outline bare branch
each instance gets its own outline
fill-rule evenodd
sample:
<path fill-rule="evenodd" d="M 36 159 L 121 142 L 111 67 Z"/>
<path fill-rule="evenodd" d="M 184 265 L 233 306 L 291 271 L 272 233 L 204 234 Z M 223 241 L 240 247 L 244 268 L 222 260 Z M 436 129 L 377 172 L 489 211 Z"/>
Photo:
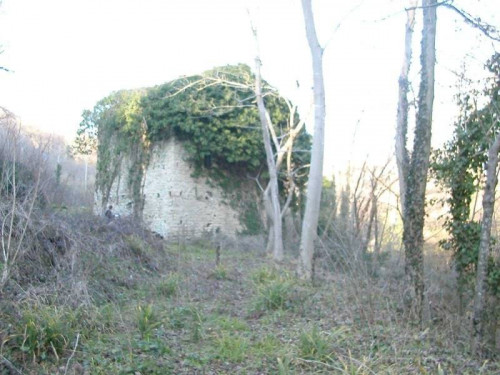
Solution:
<path fill-rule="evenodd" d="M 361 0 L 361 1 L 349 10 L 344 16 L 341 20 L 334 28 L 329 38 L 325 44 L 324 50 L 325 49 L 326 49 L 332 40 L 337 31 L 338 31 L 344 22 L 363 4 L 365 0 Z"/>
<path fill-rule="evenodd" d="M 14 373 L 22 375 L 23 373 L 19 370 L 6 358 L 2 355 L 0 353 L 0 356 L 2 359 L 0 363 L 4 364 L 12 373 Z"/>
<path fill-rule="evenodd" d="M 166 99 L 174 97 L 185 91 L 191 87 L 192 87 L 202 82 L 204 82 L 204 79 L 201 79 L 186 85 L 181 88 L 175 92 L 169 95 L 166 95 L 165 98 Z M 188 77 L 183 77 L 186 78 Z"/>
<path fill-rule="evenodd" d="M 482 21 L 480 17 L 474 17 L 465 11 L 456 7 L 451 3 L 446 1 L 438 4 L 448 9 L 452 10 L 461 16 L 467 24 L 477 29 L 490 39 L 495 41 L 500 42 L 500 34 L 499 30 L 495 27 L 483 21 Z"/>
<path fill-rule="evenodd" d="M 463 18 L 466 23 L 482 32 L 486 36 L 492 40 L 500 42 L 500 33 L 498 29 L 492 25 L 485 22 L 479 17 L 474 17 L 463 9 L 460 9 L 453 5 L 452 0 L 446 0 L 432 5 L 426 6 L 414 6 L 406 8 L 406 11 L 410 11 L 418 9 L 423 9 L 431 7 L 437 7 L 441 6 L 445 8 L 449 9 L 457 13 Z"/>
<path fill-rule="evenodd" d="M 74 356 L 76 352 L 76 348 L 77 349 L 80 336 L 80 333 L 77 334 L 77 335 L 75 344 L 71 354 L 67 361 L 65 369 L 64 375 L 66 375 L 68 371 L 70 362 Z"/>

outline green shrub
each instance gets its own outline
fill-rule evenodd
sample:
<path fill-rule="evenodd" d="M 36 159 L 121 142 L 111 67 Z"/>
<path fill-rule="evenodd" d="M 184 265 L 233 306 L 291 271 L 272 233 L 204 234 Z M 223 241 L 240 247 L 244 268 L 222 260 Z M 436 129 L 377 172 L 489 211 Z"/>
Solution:
<path fill-rule="evenodd" d="M 270 310 L 287 309 L 291 307 L 293 302 L 292 295 L 292 283 L 288 281 L 278 280 L 262 285 L 258 288 L 257 294 L 256 305 L 256 310 Z"/>
<path fill-rule="evenodd" d="M 124 238 L 126 243 L 128 246 L 133 255 L 139 258 L 141 258 L 147 253 L 147 249 L 148 245 L 144 243 L 144 241 L 139 238 L 135 236 L 129 235 Z"/>
<path fill-rule="evenodd" d="M 191 308 L 180 306 L 182 307 L 176 307 L 169 311 L 168 316 L 168 325 L 173 329 L 183 329 L 189 324 L 192 319 L 191 312 Z"/>
<path fill-rule="evenodd" d="M 317 326 L 312 326 L 314 327 L 310 330 L 302 332 L 299 338 L 299 354 L 303 359 L 314 360 L 325 362 L 331 360 L 331 353 L 328 341 L 324 336 L 319 330 Z"/>
<path fill-rule="evenodd" d="M 251 274 L 251 278 L 254 283 L 256 290 L 256 295 L 255 308 L 258 310 L 270 310 L 287 309 L 291 307 L 293 303 L 293 288 L 295 281 L 288 273 L 279 272 L 276 268 L 264 267 Z"/>
<path fill-rule="evenodd" d="M 101 330 L 108 329 L 116 325 L 117 324 L 116 313 L 115 309 L 117 307 L 110 303 L 103 304 L 105 305 L 100 306 L 97 315 L 101 329 Z"/>
<path fill-rule="evenodd" d="M 291 365 L 292 360 L 289 356 L 285 356 L 283 357 L 278 357 L 277 360 L 277 366 L 278 374 L 281 375 L 287 375 L 292 374 Z"/>
<path fill-rule="evenodd" d="M 191 339 L 195 342 L 197 342 L 204 337 L 204 323 L 206 319 L 202 311 L 197 308 L 193 306 L 189 307 L 185 306 L 179 306 L 181 307 L 176 307 L 169 311 L 168 316 L 168 326 L 173 329 L 180 330 L 187 330 L 191 335 Z"/>
<path fill-rule="evenodd" d="M 193 342 L 197 342 L 203 338 L 204 332 L 204 328 L 203 324 L 205 320 L 202 311 L 195 307 L 190 308 L 191 320 L 191 335 Z"/>
<path fill-rule="evenodd" d="M 263 267 L 252 273 L 251 277 L 252 281 L 256 284 L 264 284 L 269 282 L 272 281 L 278 280 L 280 277 L 278 273 L 274 268 L 267 267 Z"/>
<path fill-rule="evenodd" d="M 154 312 L 152 304 L 145 306 L 138 306 L 137 311 L 137 327 L 143 339 L 149 339 L 154 329 L 158 327 L 161 323 L 157 318 Z"/>
<path fill-rule="evenodd" d="M 19 325 L 15 327 L 16 333 L 12 336 L 16 338 L 14 346 L 31 357 L 34 361 L 47 359 L 50 355 L 54 355 L 58 361 L 63 352 L 67 349 L 76 334 L 73 328 L 74 323 L 74 316 L 70 313 L 66 312 L 50 307 L 43 307 L 23 312 Z"/>
<path fill-rule="evenodd" d="M 166 297 L 170 297 L 174 296 L 178 293 L 179 289 L 179 284 L 180 278 L 178 274 L 177 273 L 173 273 L 168 276 L 169 277 L 164 278 L 158 283 L 156 288 L 159 295 Z"/>

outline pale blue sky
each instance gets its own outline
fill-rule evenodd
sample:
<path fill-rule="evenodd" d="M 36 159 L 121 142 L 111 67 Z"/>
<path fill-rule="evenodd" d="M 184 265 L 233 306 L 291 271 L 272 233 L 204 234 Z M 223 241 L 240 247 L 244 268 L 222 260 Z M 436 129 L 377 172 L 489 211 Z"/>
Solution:
<path fill-rule="evenodd" d="M 308 107 L 311 83 L 310 57 L 306 41 L 299 0 L 64 0 L 4 0 L 0 13 L 0 41 L 5 52 L 0 57 L 0 64 L 12 69 L 13 73 L 0 72 L 0 104 L 19 115 L 24 123 L 71 138 L 77 129 L 81 112 L 112 91 L 159 84 L 185 74 L 194 74 L 215 66 L 241 62 L 253 65 L 254 49 L 246 8 L 250 8 L 259 29 L 264 78 L 301 105 L 303 117 Z M 327 107 L 326 169 L 341 168 L 351 159 L 358 161 L 367 157 L 374 162 L 382 162 L 392 154 L 396 112 L 397 82 L 402 60 L 405 16 L 403 9 L 405 2 L 400 0 L 313 0 L 321 42 L 329 41 L 324 57 Z M 492 44 L 467 26 L 448 10 L 440 9 L 438 13 L 438 55 L 434 143 L 441 143 L 447 136 L 454 116 L 453 91 L 448 88 L 456 83 L 453 71 L 460 71 L 463 60 L 467 62 L 469 74 L 480 77 L 483 62 L 494 50 Z M 500 7 L 498 0 L 455 1 L 471 6 L 469 11 L 498 26 Z M 414 67 L 418 67 L 418 51 L 414 51 Z M 416 30 L 415 39 L 417 43 L 421 32 Z M 300 90 L 296 89 L 296 81 L 300 81 Z"/>

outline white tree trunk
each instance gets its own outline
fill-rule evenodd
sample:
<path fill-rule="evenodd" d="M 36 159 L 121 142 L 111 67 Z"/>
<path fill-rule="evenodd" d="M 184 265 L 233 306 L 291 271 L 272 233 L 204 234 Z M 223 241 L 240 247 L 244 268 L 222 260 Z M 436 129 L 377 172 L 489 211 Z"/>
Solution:
<path fill-rule="evenodd" d="M 407 11 L 407 20 L 405 30 L 405 50 L 401 73 L 399 79 L 399 90 L 397 114 L 397 120 L 395 150 L 399 179 L 401 212 L 404 212 L 404 208 L 406 203 L 405 197 L 406 191 L 406 183 L 408 171 L 409 157 L 407 149 L 408 111 L 409 112 L 408 96 L 409 86 L 409 73 L 411 64 L 412 50 L 412 43 L 413 31 L 415 20 L 415 8 L 418 1 L 412 0 L 408 3 L 410 7 Z"/>
<path fill-rule="evenodd" d="M 311 155 L 311 162 L 308 180 L 305 211 L 302 226 L 300 249 L 300 257 L 297 271 L 299 276 L 304 279 L 308 280 L 312 279 L 314 243 L 317 233 L 322 183 L 324 144 L 325 112 L 325 94 L 323 76 L 323 50 L 318 41 L 312 9 L 311 0 L 302 0 L 302 5 L 308 43 L 311 51 L 313 70 L 314 100 L 314 109 L 315 117 L 313 141 Z"/>
<path fill-rule="evenodd" d="M 494 211 L 495 197 L 495 188 L 497 184 L 497 176 L 498 156 L 500 149 L 500 133 L 489 149 L 487 169 L 487 178 L 483 196 L 483 214 L 481 226 L 479 255 L 477 267 L 477 273 L 474 306 L 473 320 L 472 343 L 472 352 L 478 354 L 482 351 L 482 344 L 484 332 L 484 308 L 486 295 L 486 287 L 487 265 L 490 252 L 490 244 L 492 221 Z"/>
<path fill-rule="evenodd" d="M 269 117 L 264 102 L 262 94 L 261 76 L 260 72 L 261 62 L 259 57 L 256 57 L 255 91 L 258 109 L 262 128 L 263 140 L 266 154 L 266 158 L 270 179 L 269 183 L 270 185 L 270 202 L 272 207 L 271 214 L 272 224 L 270 228 L 273 232 L 269 237 L 269 241 L 272 241 L 273 256 L 274 260 L 279 261 L 283 259 L 283 244 L 282 231 L 281 208 L 279 200 L 279 193 L 277 168 L 273 154 L 269 132 L 272 125 L 269 120 Z M 270 242 L 267 243 L 269 248 Z"/>

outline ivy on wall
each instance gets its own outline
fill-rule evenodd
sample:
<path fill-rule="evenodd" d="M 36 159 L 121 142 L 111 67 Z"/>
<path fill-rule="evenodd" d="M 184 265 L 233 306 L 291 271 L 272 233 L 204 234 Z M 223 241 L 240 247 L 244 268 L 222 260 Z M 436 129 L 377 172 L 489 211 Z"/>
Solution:
<path fill-rule="evenodd" d="M 205 174 L 222 186 L 229 186 L 234 177 L 259 176 L 266 179 L 265 156 L 262 140 L 261 127 L 253 89 L 254 76 L 248 66 L 240 65 L 215 68 L 200 75 L 184 77 L 151 88 L 116 92 L 98 102 L 92 111 L 85 111 L 79 133 L 86 135 L 97 134 L 98 144 L 98 155 L 96 188 L 102 195 L 102 204 L 107 202 L 111 188 L 121 169 L 123 160 L 130 160 L 128 186 L 133 196 L 135 213 L 139 214 L 142 209 L 142 188 L 143 174 L 149 161 L 152 144 L 174 137 L 182 141 L 189 159 L 193 163 L 196 175 Z M 269 85 L 265 83 L 265 102 L 278 137 L 286 135 L 290 113 L 285 100 Z M 294 149 L 302 151 L 292 154 L 295 168 L 309 164 L 310 137 L 304 129 L 296 139 Z M 296 181 L 299 188 L 304 188 L 305 177 Z"/>

